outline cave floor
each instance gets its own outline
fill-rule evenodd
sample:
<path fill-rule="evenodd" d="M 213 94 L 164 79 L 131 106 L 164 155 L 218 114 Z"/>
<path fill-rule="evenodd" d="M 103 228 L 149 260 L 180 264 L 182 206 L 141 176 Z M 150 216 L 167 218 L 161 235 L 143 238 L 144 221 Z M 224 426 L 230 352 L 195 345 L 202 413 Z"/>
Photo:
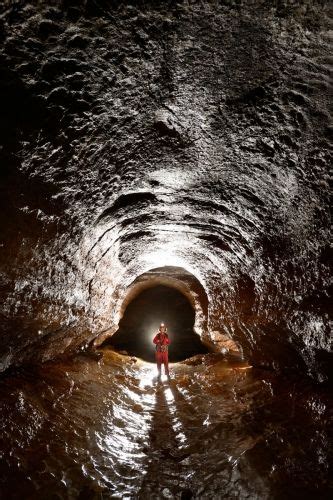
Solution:
<path fill-rule="evenodd" d="M 1 459 L 0 472 L 0 498 L 40 499 L 169 498 L 328 498 L 333 488 L 330 466 L 332 462 L 332 398 L 327 390 L 313 387 L 310 383 L 300 379 L 286 380 L 269 371 L 254 369 L 238 359 L 228 360 L 213 354 L 200 355 L 184 363 L 171 364 L 171 380 L 157 380 L 155 365 L 117 353 L 108 348 L 102 348 L 97 356 L 83 354 L 66 361 L 45 363 L 37 367 L 25 367 L 4 375 L 0 382 Z"/>

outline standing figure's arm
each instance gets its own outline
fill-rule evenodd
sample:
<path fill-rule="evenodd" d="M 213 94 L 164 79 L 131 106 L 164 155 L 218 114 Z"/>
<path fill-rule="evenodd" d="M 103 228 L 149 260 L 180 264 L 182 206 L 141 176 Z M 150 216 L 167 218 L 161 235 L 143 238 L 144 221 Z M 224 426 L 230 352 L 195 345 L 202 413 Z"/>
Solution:
<path fill-rule="evenodd" d="M 159 334 L 156 334 L 153 340 L 153 343 L 156 344 L 160 343 L 160 339 Z"/>

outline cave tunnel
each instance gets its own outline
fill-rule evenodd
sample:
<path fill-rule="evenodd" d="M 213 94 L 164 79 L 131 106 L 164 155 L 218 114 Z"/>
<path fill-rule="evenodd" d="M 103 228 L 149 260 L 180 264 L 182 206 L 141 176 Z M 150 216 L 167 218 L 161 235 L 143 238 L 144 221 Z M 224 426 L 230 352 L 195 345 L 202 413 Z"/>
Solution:
<path fill-rule="evenodd" d="M 162 285 L 158 285 L 146 289 L 139 294 L 129 303 L 119 324 L 119 329 L 107 342 L 120 351 L 126 351 L 131 355 L 135 355 L 147 361 L 155 361 L 154 350 L 152 342 L 153 337 L 157 331 L 161 322 L 167 325 L 170 340 L 169 353 L 169 362 L 175 362 L 180 361 L 198 354 L 203 354 L 209 352 L 207 347 L 201 341 L 199 335 L 194 332 L 195 312 L 187 298 L 178 289 Z"/>
<path fill-rule="evenodd" d="M 332 163 L 332 22 L 329 2 L 322 0 L 112 0 L 2 0 L 0 4 L 0 499 L 12 500 L 207 499 L 333 499 L 333 381 L 331 201 Z M 162 320 L 170 333 L 170 377 L 157 378 L 152 338 Z"/>

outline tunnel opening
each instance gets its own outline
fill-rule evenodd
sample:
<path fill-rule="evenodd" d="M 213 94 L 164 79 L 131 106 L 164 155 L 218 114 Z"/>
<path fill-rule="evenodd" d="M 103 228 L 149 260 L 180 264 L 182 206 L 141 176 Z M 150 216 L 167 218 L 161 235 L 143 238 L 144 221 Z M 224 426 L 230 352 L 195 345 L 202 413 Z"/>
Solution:
<path fill-rule="evenodd" d="M 163 285 L 157 285 L 142 291 L 127 305 L 124 314 L 119 323 L 119 330 L 104 343 L 111 346 L 119 351 L 126 351 L 129 355 L 133 355 L 150 362 L 155 362 L 155 351 L 152 340 L 162 321 L 167 325 L 170 340 L 169 353 L 169 362 L 176 362 L 184 360 L 197 354 L 204 354 L 209 352 L 208 347 L 202 343 L 199 335 L 194 331 L 195 311 L 186 296 L 175 288 Z"/>

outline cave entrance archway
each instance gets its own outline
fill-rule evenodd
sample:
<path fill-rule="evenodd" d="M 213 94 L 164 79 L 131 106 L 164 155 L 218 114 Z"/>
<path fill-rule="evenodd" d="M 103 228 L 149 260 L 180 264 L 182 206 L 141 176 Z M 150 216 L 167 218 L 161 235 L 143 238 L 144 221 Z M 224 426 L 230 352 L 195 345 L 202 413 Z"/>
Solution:
<path fill-rule="evenodd" d="M 152 363 L 155 359 L 154 347 L 152 340 L 161 322 L 166 323 L 171 343 L 169 349 L 169 362 L 175 362 L 183 360 L 196 354 L 207 353 L 208 349 L 201 341 L 200 336 L 194 332 L 195 312 L 187 297 L 177 289 L 169 286 L 159 284 L 143 290 L 129 302 L 119 323 L 119 330 L 107 341 L 116 349 L 141 358 Z"/>

